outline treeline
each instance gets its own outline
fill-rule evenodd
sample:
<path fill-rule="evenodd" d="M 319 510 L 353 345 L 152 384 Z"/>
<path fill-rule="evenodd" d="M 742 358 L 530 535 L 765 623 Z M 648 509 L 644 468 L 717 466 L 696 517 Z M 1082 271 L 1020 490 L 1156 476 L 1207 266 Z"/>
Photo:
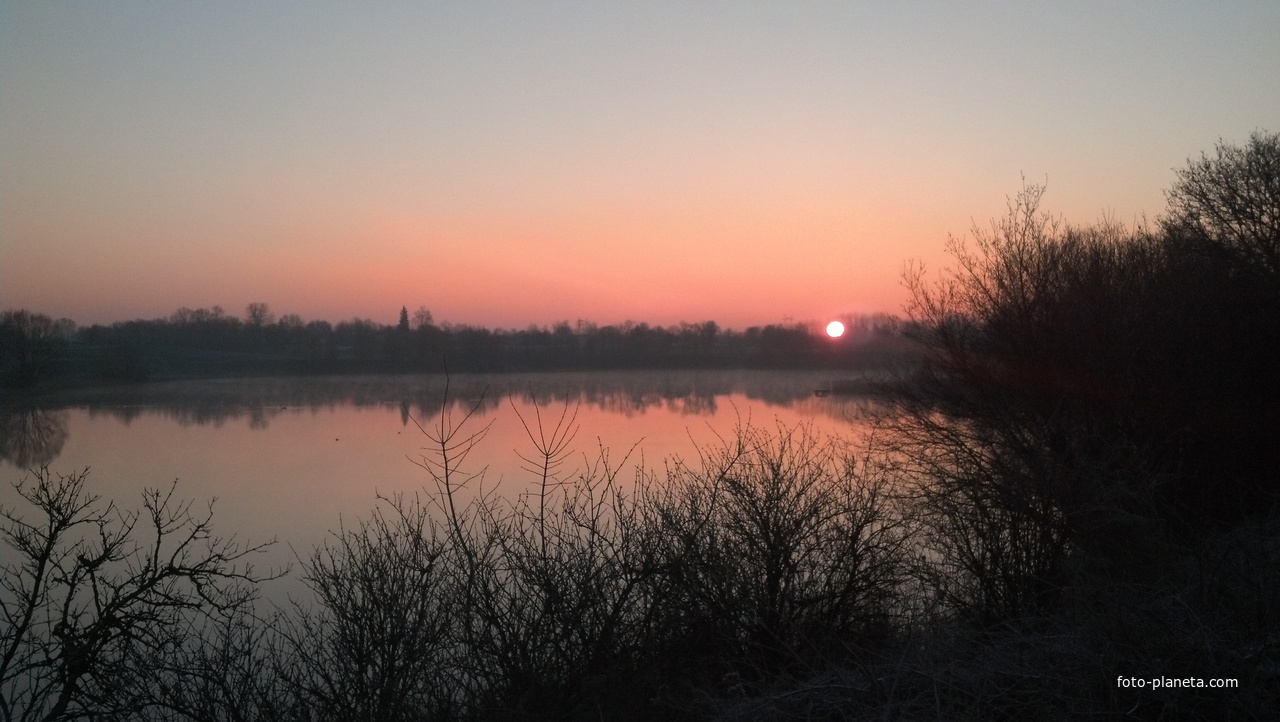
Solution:
<path fill-rule="evenodd" d="M 188 376 L 373 372 L 491 372 L 556 370 L 744 368 L 785 369 L 892 366 L 910 354 L 898 319 L 883 314 L 846 317 L 847 334 L 834 340 L 803 324 L 770 325 L 738 331 L 722 329 L 713 321 L 664 327 L 638 323 L 600 326 L 584 321 L 513 330 L 435 323 L 426 308 L 418 309 L 411 325 L 408 311 L 402 307 L 398 324 L 382 324 L 359 318 L 333 324 L 288 314 L 276 319 L 265 303 L 253 303 L 241 319 L 220 308 L 180 309 L 166 319 L 140 320 L 76 329 L 74 323 L 26 311 L 7 311 L 0 319 L 0 334 L 5 341 L 0 362 L 0 378 L 10 387 L 35 385 L 61 374 L 83 379 L 132 382 Z"/>

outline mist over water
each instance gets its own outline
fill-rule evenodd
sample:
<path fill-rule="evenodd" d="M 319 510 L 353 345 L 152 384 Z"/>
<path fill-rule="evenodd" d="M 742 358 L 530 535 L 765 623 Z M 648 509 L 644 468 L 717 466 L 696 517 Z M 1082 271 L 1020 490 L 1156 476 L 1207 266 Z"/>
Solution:
<path fill-rule="evenodd" d="M 88 489 L 127 510 L 138 505 L 143 488 L 167 488 L 177 481 L 177 495 L 201 506 L 213 499 L 215 529 L 252 542 L 275 537 L 281 542 L 258 562 L 261 566 L 287 564 L 338 529 L 368 515 L 379 497 L 433 490 L 430 475 L 414 463 L 430 452 L 427 432 L 438 424 L 442 408 L 456 425 L 474 408 L 463 432 L 489 431 L 460 471 L 472 476 L 462 497 L 488 491 L 518 495 L 533 479 L 519 458 L 533 449 L 519 417 L 536 427 L 539 415 L 548 432 L 563 417 L 577 428 L 569 462 L 560 472 L 569 478 L 603 453 L 631 479 L 638 464 L 657 471 L 669 457 L 696 458 L 698 448 L 732 436 L 736 425 L 813 424 L 819 431 L 854 436 L 865 411 L 865 399 L 814 395 L 837 379 L 829 372 L 614 372 L 498 375 L 289 378 L 192 381 L 102 389 L 54 399 L 49 406 L 5 409 L 1 416 L 0 481 L 7 490 L 37 465 L 65 473 L 89 467 Z"/>

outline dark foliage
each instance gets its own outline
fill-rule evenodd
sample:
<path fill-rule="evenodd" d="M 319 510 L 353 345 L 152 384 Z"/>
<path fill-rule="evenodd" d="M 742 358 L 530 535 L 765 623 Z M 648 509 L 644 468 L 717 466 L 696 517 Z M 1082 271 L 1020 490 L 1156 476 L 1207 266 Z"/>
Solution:
<path fill-rule="evenodd" d="M 901 383 L 885 425 L 910 478 L 911 507 L 924 551 L 917 574 L 934 610 L 929 650 L 901 672 L 927 703 L 913 714 L 981 718 L 1022 716 L 1032 711 L 1053 718 L 1110 714 L 1123 704 L 1136 716 L 1167 718 L 1265 718 L 1274 701 L 1280 581 L 1275 572 L 1280 377 L 1274 371 L 1274 349 L 1280 341 L 1280 282 L 1273 265 L 1280 143 L 1274 135 L 1255 134 L 1246 148 L 1219 146 L 1216 158 L 1192 161 L 1169 193 L 1170 211 L 1157 228 L 1069 227 L 1038 209 L 1043 188 L 1031 185 L 1011 201 L 1008 217 L 949 245 L 956 264 L 932 282 L 917 268 L 906 276 L 913 298 L 908 326 L 926 349 L 919 372 Z M 1185 676 L 1238 678 L 1248 692 L 1175 690 L 1141 694 L 1104 683 L 1108 669 L 1146 677 L 1170 676 L 1175 667 Z M 1029 652 L 1036 645 L 1055 650 L 1046 656 Z"/>

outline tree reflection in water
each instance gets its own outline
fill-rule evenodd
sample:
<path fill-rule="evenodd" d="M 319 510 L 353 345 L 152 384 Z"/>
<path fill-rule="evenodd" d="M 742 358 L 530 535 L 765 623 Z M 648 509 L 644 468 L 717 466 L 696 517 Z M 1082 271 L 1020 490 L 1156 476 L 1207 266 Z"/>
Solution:
<path fill-rule="evenodd" d="M 196 380 L 82 390 L 62 400 L 60 410 L 44 409 L 31 405 L 0 409 L 0 459 L 22 470 L 54 462 L 68 441 L 71 410 L 85 410 L 90 417 L 107 416 L 128 425 L 142 416 L 160 415 L 182 426 L 221 426 L 228 422 L 246 423 L 253 430 L 266 430 L 280 414 L 331 411 L 342 408 L 398 407 L 403 425 L 411 415 L 426 418 L 438 413 L 441 405 L 475 407 L 480 414 L 494 413 L 511 398 L 529 400 L 530 387 L 536 389 L 540 400 L 550 405 L 578 404 L 631 419 L 662 408 L 681 417 L 714 417 L 725 399 L 736 394 L 752 401 L 849 422 L 866 415 L 859 398 L 816 398 L 813 390 L 833 385 L 829 372 L 696 371 L 692 372 L 594 372 L 543 374 L 493 374 L 461 375 L 450 380 L 450 397 L 445 402 L 445 376 L 366 376 Z"/>
<path fill-rule="evenodd" d="M 68 438 L 68 413 L 64 410 L 48 410 L 30 406 L 0 410 L 0 458 L 19 468 L 27 469 L 46 465 L 59 455 Z"/>

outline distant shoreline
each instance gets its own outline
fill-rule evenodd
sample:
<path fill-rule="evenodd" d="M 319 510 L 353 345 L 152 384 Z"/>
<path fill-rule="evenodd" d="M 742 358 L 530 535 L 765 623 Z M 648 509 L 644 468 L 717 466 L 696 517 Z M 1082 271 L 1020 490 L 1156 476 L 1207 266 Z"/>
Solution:
<path fill-rule="evenodd" d="M 0 366 L 0 386 L 14 396 L 34 397 L 80 389 L 190 380 L 374 375 L 618 371 L 822 371 L 855 376 L 915 366 L 920 347 L 894 318 L 878 319 L 855 326 L 842 338 L 830 338 L 803 325 L 753 328 L 743 332 L 721 330 L 712 322 L 667 328 L 638 325 L 571 330 L 567 326 L 519 331 L 425 325 L 416 329 L 362 323 L 252 326 L 230 316 L 196 322 L 161 320 L 71 329 L 35 313 L 26 318 L 33 330 L 14 341 L 19 350 Z"/>

